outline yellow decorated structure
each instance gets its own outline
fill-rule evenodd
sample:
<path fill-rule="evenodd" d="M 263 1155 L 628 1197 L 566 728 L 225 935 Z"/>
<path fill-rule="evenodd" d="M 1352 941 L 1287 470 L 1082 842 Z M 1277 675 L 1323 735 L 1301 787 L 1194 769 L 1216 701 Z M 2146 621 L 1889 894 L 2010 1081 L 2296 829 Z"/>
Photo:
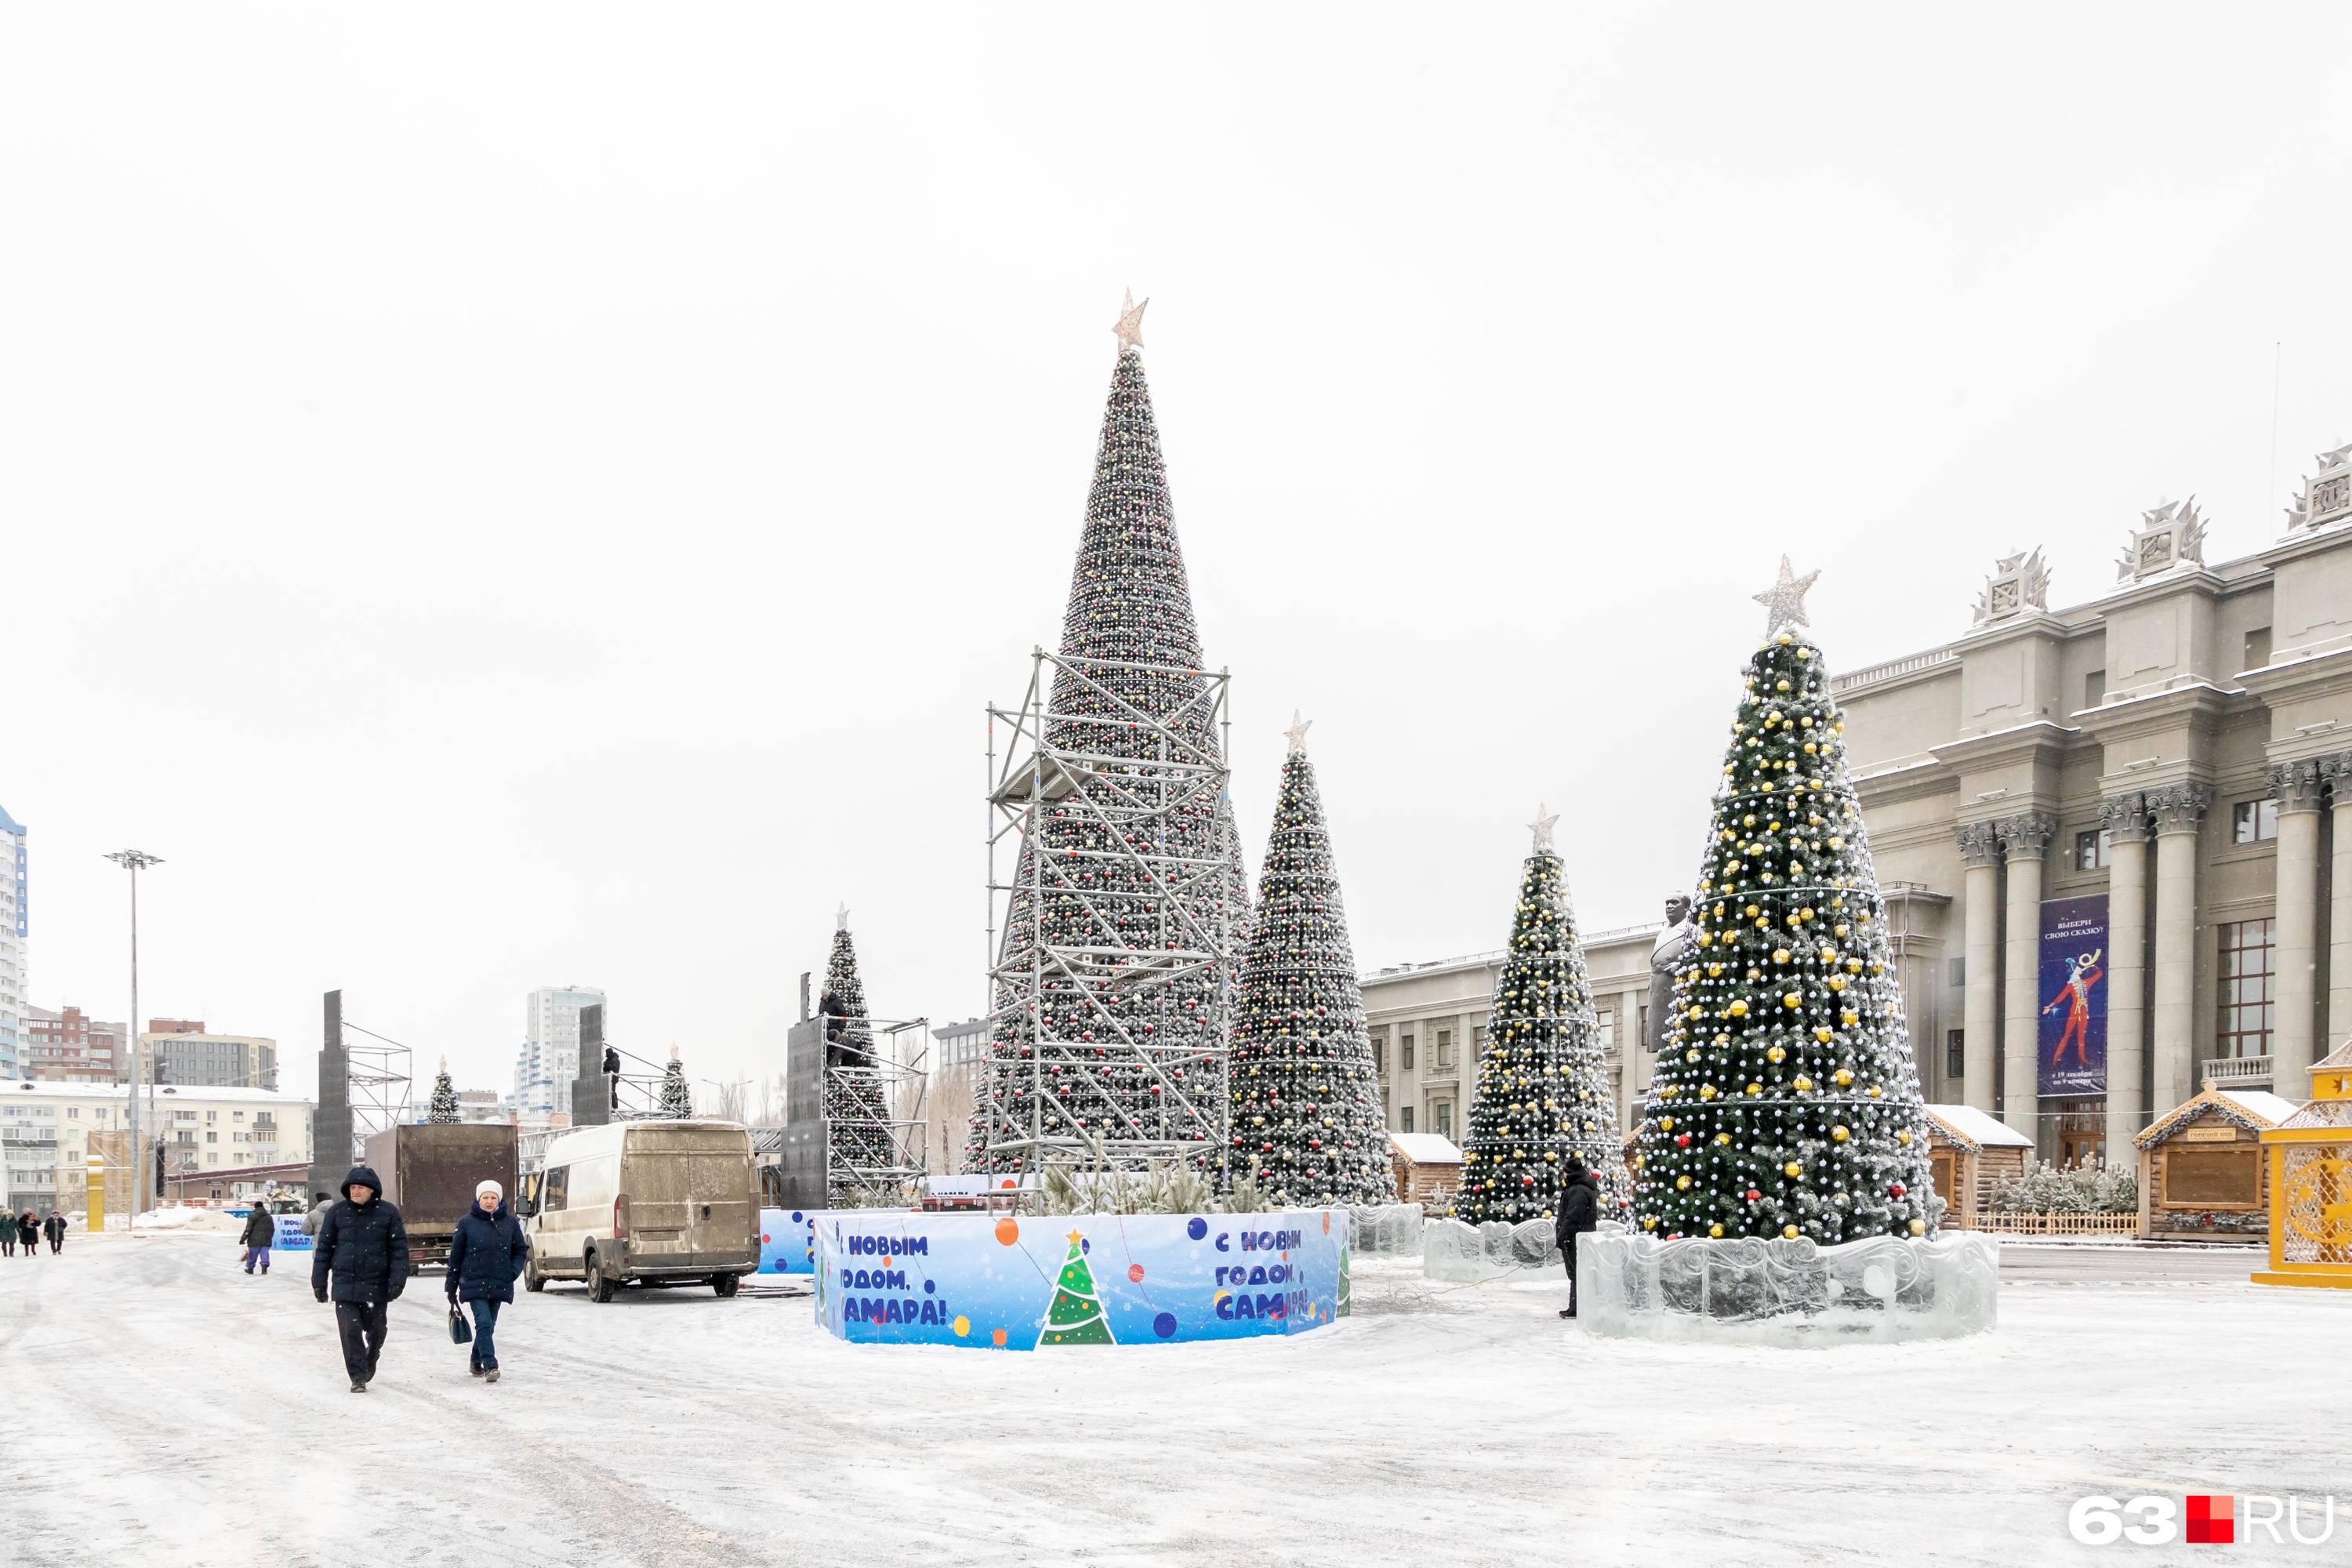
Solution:
<path fill-rule="evenodd" d="M 2352 1040 L 2311 1068 L 2313 1099 L 2274 1128 L 2260 1134 L 2269 1174 L 2270 1268 L 2251 1276 L 2256 1283 L 2352 1289 Z"/>

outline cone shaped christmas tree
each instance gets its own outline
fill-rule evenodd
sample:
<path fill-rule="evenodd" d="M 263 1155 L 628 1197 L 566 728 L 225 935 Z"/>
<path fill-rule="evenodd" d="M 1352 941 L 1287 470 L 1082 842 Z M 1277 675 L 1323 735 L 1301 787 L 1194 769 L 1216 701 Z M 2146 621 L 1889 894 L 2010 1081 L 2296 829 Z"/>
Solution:
<path fill-rule="evenodd" d="M 682 1119 L 691 1118 L 694 1114 L 689 1089 L 677 1047 L 673 1045 L 660 1089 L 660 1112 L 663 1116 Z"/>
<path fill-rule="evenodd" d="M 1250 1175 L 1285 1205 L 1394 1202 L 1393 1171 L 1364 1019 L 1361 993 L 1313 766 L 1305 751 L 1306 722 L 1295 721 L 1261 879 L 1256 911 L 1241 975 L 1230 1062 L 1232 1176 Z"/>
<path fill-rule="evenodd" d="M 1660 1055 L 1636 1148 L 1634 1212 L 1643 1226 L 1660 1237 L 1807 1237 L 1827 1245 L 1882 1235 L 1925 1236 L 1935 1228 L 1925 1120 L 1879 894 L 1822 656 L 1802 627 L 1800 596 L 1811 579 L 1794 580 L 1784 559 L 1767 639 L 1750 660 L 1714 810 L 1702 876 L 1696 953 L 1676 974 L 1674 1017 Z"/>
<path fill-rule="evenodd" d="M 1038 1346 L 1116 1343 L 1106 1319 L 1086 1254 L 1087 1246 L 1081 1233 L 1074 1231 L 1068 1235 L 1069 1248 L 1037 1342 Z"/>
<path fill-rule="evenodd" d="M 1129 310 L 1108 395 L 1042 742 L 1066 755 L 1079 794 L 1042 791 L 1025 825 L 998 960 L 997 1017 L 965 1152 L 968 1171 L 1037 1165 L 1043 1147 L 1101 1147 L 1116 1162 L 1135 1146 L 1183 1141 L 1189 1162 L 1204 1169 L 1218 1152 L 1196 1108 L 1223 1107 L 1224 1047 L 1248 895 L 1228 802 L 1221 791 L 1201 788 L 1198 763 L 1220 758 L 1216 700 L 1206 675 L 1139 342 L 1140 307 Z M 1228 955 L 1215 963 L 1171 963 L 1170 953 L 1216 951 Z M 991 1144 L 990 1129 L 1029 1148 L 1010 1153 Z M 1190 773 L 1168 765 L 1172 752 L 1193 764 Z"/>
<path fill-rule="evenodd" d="M 1575 1154 L 1600 1181 L 1601 1217 L 1620 1215 L 1630 1192 L 1584 957 L 1566 894 L 1561 859 L 1551 845 L 1555 822 L 1538 808 L 1533 851 L 1524 864 L 1509 943 L 1490 1008 L 1487 1047 L 1476 1064 L 1462 1180 L 1451 1212 L 1469 1223 L 1553 1218 L 1565 1181 L 1564 1163 Z"/>
<path fill-rule="evenodd" d="M 887 1096 L 878 1071 L 868 1010 L 845 906 L 839 912 L 819 1006 L 825 1024 L 826 1057 L 824 1099 L 834 1163 L 870 1169 L 894 1164 L 888 1130 Z"/>
<path fill-rule="evenodd" d="M 459 1102 L 444 1058 L 439 1061 L 437 1076 L 432 1094 L 427 1121 L 432 1123 L 444 1124 L 458 1122 L 463 1119 Z"/>

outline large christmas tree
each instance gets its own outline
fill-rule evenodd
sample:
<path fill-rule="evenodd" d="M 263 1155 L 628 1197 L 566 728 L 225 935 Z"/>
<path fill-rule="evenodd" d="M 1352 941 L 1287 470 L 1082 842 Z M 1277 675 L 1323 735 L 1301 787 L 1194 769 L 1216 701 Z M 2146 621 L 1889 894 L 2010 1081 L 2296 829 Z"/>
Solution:
<path fill-rule="evenodd" d="M 840 910 L 818 1009 L 824 1019 L 825 1063 L 824 1102 L 835 1164 L 870 1170 L 896 1164 L 889 1130 L 887 1098 L 877 1066 L 873 1031 L 845 906 Z"/>
<path fill-rule="evenodd" d="M 439 1060 L 436 1079 L 430 1100 L 427 1121 L 438 1124 L 457 1123 L 462 1120 L 461 1106 L 447 1069 L 446 1057 Z"/>
<path fill-rule="evenodd" d="M 988 1073 L 976 1096 L 965 1169 L 1034 1166 L 1044 1146 L 1081 1149 L 1098 1142 L 1114 1161 L 1130 1145 L 1186 1141 L 1192 1162 L 1204 1168 L 1215 1154 L 1199 1120 L 1175 1104 L 1222 1109 L 1224 1036 L 1247 911 L 1246 885 L 1226 795 L 1202 787 L 1201 763 L 1217 763 L 1221 745 L 1139 349 L 1141 308 L 1129 304 L 1118 327 L 1120 347 L 1105 412 L 1043 741 L 1064 756 L 1079 790 L 1034 802 L 1005 918 Z M 992 1127 L 1000 1138 L 1034 1140 L 1025 1154 L 992 1147 Z M 1228 956 L 1214 964 L 1172 960 L 1170 955 L 1218 951 Z"/>
<path fill-rule="evenodd" d="M 1562 861 L 1551 844 L 1556 821 L 1538 808 L 1532 852 L 1524 863 L 1509 943 L 1490 1008 L 1486 1048 L 1476 1062 L 1474 1096 L 1464 1148 L 1465 1168 L 1452 1213 L 1471 1223 L 1551 1218 L 1557 1212 L 1565 1159 L 1575 1153 L 1601 1183 L 1601 1217 L 1620 1215 L 1631 1194 L 1585 960 L 1565 892 Z"/>
<path fill-rule="evenodd" d="M 1304 745 L 1307 723 L 1295 718 L 1239 990 L 1230 1059 L 1232 1176 L 1252 1175 L 1283 1205 L 1394 1202 L 1393 1173 L 1354 960 L 1315 774 Z"/>
<path fill-rule="evenodd" d="M 689 1119 L 694 1115 L 689 1089 L 677 1047 L 673 1044 L 660 1090 L 659 1105 L 661 1116 L 680 1119 Z"/>
<path fill-rule="evenodd" d="M 1659 1059 L 1636 1149 L 1635 1214 L 1659 1237 L 1809 1237 L 1826 1245 L 1881 1235 L 1923 1236 L 1934 1227 L 1926 1128 L 1885 922 L 1822 658 L 1803 627 L 1801 595 L 1817 574 L 1794 579 L 1784 557 L 1780 584 L 1759 600 L 1772 606 L 1767 638 L 1750 660 L 1715 806 L 1700 889 L 1698 948 L 1675 978 L 1675 1015 Z"/>

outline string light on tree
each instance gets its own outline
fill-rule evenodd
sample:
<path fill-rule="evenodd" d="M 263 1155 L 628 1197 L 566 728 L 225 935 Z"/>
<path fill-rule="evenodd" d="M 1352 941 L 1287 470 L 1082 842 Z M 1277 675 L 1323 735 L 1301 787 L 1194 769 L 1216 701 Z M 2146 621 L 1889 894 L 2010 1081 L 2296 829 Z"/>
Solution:
<path fill-rule="evenodd" d="M 1309 722 L 1295 715 L 1261 876 L 1249 946 L 1241 973 L 1230 1063 L 1231 1175 L 1251 1175 L 1283 1205 L 1394 1202 L 1393 1171 L 1366 1027 L 1360 988 L 1314 768 L 1305 747 Z"/>
<path fill-rule="evenodd" d="M 1750 660 L 1715 803 L 1696 911 L 1697 944 L 1675 976 L 1674 1020 L 1655 1070 L 1634 1152 L 1635 1217 L 1660 1237 L 1810 1237 L 1825 1246 L 1881 1235 L 1925 1237 L 1936 1228 L 1925 1119 L 1880 896 L 1843 752 L 1843 725 L 1820 651 L 1806 634 L 1802 597 L 1820 574 L 1794 576 L 1784 556 L 1779 584 L 1757 599 L 1769 609 L 1766 639 Z"/>
<path fill-rule="evenodd" d="M 1603 1216 L 1621 1213 L 1631 1195 L 1586 965 L 1564 887 L 1563 865 L 1552 844 L 1559 817 L 1538 806 L 1531 853 L 1524 864 L 1508 947 L 1490 1005 L 1487 1046 L 1475 1063 L 1474 1098 L 1464 1145 L 1465 1167 L 1452 1213 L 1472 1223 L 1552 1218 L 1563 1185 L 1562 1163 L 1578 1154 L 1601 1182 Z"/>

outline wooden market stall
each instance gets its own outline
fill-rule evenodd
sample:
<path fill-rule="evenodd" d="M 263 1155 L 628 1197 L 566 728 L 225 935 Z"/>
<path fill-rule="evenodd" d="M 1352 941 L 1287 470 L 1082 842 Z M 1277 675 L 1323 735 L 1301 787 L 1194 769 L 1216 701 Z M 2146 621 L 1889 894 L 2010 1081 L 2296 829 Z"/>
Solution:
<path fill-rule="evenodd" d="M 2254 1283 L 2352 1288 L 2352 1040 L 2310 1068 L 2312 1100 L 2260 1135 L 2269 1194 L 2269 1269 L 2252 1274 Z"/>
<path fill-rule="evenodd" d="M 1928 1117 L 1931 1167 L 1936 1193 L 1948 1204 L 1942 1225 L 1955 1228 L 1978 1228 L 1979 1215 L 1987 1211 L 1990 1190 L 1996 1182 L 2020 1179 L 2026 1173 L 2033 1149 L 2033 1142 L 1989 1113 L 1969 1106 L 1931 1104 L 1922 1107 Z"/>
<path fill-rule="evenodd" d="M 1404 1203 L 1444 1204 L 1459 1188 L 1464 1166 L 1463 1152 L 1447 1138 L 1436 1133 L 1409 1133 L 1389 1132 L 1399 1202 Z"/>
<path fill-rule="evenodd" d="M 2293 1103 L 2260 1090 L 2225 1090 L 2208 1085 L 2201 1092 L 2156 1121 L 2135 1139 L 2139 1159 L 2140 1236 L 2144 1238 L 2254 1238 L 2267 1229 L 2266 1179 L 2260 1146 L 2262 1134 L 2294 1114 Z"/>

